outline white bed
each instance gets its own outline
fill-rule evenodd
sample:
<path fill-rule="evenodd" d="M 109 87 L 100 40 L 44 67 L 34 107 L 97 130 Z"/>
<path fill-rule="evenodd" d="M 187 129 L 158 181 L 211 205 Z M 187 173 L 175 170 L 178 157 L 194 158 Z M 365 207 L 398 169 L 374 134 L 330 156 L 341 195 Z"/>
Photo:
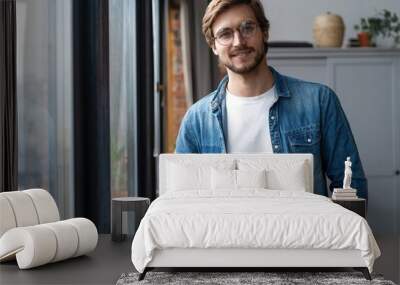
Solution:
<path fill-rule="evenodd" d="M 132 244 L 132 261 L 137 270 L 142 273 L 141 279 L 149 268 L 160 267 L 347 267 L 361 268 L 366 278 L 370 278 L 374 261 L 381 254 L 367 222 L 362 217 L 332 202 L 327 198 L 313 193 L 312 154 L 245 154 L 241 155 L 225 154 L 165 154 L 160 156 L 159 167 L 159 197 L 152 204 L 141 222 Z M 260 187 L 260 174 L 265 174 L 266 186 Z M 234 173 L 234 187 L 229 184 L 231 174 Z M 210 175 L 210 169 L 215 172 Z"/>

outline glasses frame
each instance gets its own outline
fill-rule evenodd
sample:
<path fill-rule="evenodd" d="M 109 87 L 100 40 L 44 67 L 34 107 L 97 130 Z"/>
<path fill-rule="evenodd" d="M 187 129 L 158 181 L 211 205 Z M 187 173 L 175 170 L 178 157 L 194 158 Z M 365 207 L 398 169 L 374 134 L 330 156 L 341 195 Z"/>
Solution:
<path fill-rule="evenodd" d="M 259 24 L 251 20 L 246 20 L 242 22 L 235 28 L 225 28 L 232 31 L 232 36 L 228 43 L 221 42 L 221 40 L 217 37 L 219 36 L 213 36 L 213 38 L 214 42 L 218 42 L 219 44 L 223 46 L 227 46 L 231 45 L 234 40 L 235 35 L 235 31 L 238 31 L 239 34 L 242 38 L 247 39 L 251 38 L 255 35 L 256 31 L 259 26 Z M 246 24 L 250 24 L 254 25 L 254 30 L 251 35 L 244 35 L 242 29 L 244 29 L 244 28 Z M 224 27 L 223 30 L 225 29 Z"/>

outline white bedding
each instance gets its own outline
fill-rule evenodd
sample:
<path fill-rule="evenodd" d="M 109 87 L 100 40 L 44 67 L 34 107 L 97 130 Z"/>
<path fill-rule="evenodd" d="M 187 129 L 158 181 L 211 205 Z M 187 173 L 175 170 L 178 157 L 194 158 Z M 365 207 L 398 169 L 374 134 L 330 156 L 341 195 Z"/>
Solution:
<path fill-rule="evenodd" d="M 150 206 L 137 231 L 132 244 L 132 261 L 136 269 L 141 273 L 152 258 L 155 249 L 175 248 L 261 248 L 342 249 L 358 249 L 371 273 L 376 258 L 380 256 L 380 250 L 365 219 L 358 215 L 334 203 L 325 197 L 307 192 L 258 189 L 242 189 L 238 191 L 197 191 L 169 192 L 156 199 Z"/>

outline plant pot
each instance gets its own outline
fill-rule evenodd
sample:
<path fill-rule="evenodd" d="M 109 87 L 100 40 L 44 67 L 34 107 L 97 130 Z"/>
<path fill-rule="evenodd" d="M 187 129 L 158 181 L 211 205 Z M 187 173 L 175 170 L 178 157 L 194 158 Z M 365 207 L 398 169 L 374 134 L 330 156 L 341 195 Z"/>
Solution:
<path fill-rule="evenodd" d="M 394 48 L 396 47 L 396 43 L 394 39 L 395 38 L 389 37 L 384 37 L 380 35 L 376 38 L 376 43 L 377 47 L 386 48 Z"/>
<path fill-rule="evenodd" d="M 360 47 L 368 47 L 372 46 L 371 41 L 371 35 L 367 32 L 362 32 L 358 33 L 358 38 L 360 45 Z"/>

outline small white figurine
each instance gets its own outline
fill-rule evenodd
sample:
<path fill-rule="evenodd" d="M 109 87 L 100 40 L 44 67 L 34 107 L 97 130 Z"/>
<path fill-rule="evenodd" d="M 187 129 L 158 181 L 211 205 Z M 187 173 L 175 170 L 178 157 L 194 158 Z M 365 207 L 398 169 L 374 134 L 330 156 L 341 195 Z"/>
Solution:
<path fill-rule="evenodd" d="M 351 185 L 352 174 L 351 165 L 352 167 L 352 162 L 350 161 L 350 157 L 347 157 L 347 160 L 344 162 L 345 164 L 344 178 L 343 183 L 343 189 L 352 189 L 350 185 Z"/>

